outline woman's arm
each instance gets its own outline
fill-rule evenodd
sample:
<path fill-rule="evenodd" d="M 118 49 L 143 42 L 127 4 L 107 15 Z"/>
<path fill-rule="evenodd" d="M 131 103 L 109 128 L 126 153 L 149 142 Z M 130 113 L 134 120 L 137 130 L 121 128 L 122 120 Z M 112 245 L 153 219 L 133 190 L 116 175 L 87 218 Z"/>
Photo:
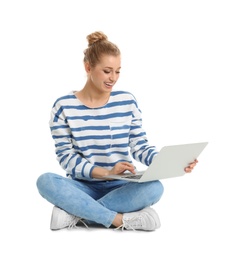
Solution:
<path fill-rule="evenodd" d="M 135 100 L 133 108 L 133 118 L 131 124 L 129 139 L 129 144 L 131 153 L 134 159 L 140 162 L 145 165 L 149 166 L 151 163 L 154 157 L 158 152 L 155 146 L 150 146 L 147 138 L 146 133 L 142 127 L 142 123 L 141 112 L 136 101 L 137 100 Z"/>
<path fill-rule="evenodd" d="M 62 168 L 66 171 L 67 175 L 71 175 L 73 179 L 74 178 L 92 178 L 91 173 L 94 167 L 94 166 L 85 159 L 74 147 L 72 141 L 73 136 L 70 128 L 63 114 L 59 112 L 60 107 L 53 107 L 49 123 L 52 136 L 54 140 L 55 144 L 55 150 L 58 161 Z"/>

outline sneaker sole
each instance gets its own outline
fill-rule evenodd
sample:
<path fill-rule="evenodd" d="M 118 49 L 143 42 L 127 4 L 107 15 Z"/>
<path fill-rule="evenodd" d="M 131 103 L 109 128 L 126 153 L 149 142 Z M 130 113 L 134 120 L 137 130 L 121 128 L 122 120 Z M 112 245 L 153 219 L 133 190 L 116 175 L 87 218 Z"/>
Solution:
<path fill-rule="evenodd" d="M 62 210 L 60 209 L 59 208 L 54 206 L 53 209 L 51 218 L 50 227 L 51 230 L 58 230 L 61 228 L 57 228 L 58 219 L 59 215 L 60 214 L 56 213 Z"/>

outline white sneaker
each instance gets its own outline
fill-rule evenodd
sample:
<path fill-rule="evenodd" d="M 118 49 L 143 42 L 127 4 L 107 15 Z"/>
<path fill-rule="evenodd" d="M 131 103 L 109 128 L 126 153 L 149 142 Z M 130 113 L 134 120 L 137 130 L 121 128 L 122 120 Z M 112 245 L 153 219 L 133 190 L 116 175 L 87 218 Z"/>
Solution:
<path fill-rule="evenodd" d="M 63 210 L 55 206 L 53 208 L 51 220 L 50 227 L 51 230 L 57 230 L 65 228 L 69 227 L 68 228 L 70 229 L 74 227 L 76 227 L 76 225 L 80 220 L 87 228 L 87 225 L 83 222 L 81 218 L 75 216 L 70 214 Z"/>
<path fill-rule="evenodd" d="M 157 214 L 152 208 L 148 207 L 136 212 L 126 213 L 123 214 L 123 224 L 119 227 L 117 229 L 121 228 L 123 231 L 123 229 L 132 230 L 139 230 L 152 231 L 159 228 L 161 225 L 160 220 Z"/>

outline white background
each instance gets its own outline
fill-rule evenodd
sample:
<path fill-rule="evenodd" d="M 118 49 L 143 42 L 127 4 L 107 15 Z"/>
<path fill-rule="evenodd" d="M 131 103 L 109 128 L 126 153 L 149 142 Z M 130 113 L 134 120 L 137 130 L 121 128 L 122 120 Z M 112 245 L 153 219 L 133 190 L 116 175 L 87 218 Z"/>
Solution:
<path fill-rule="evenodd" d="M 144 258 L 148 256 L 154 259 L 233 259 L 232 244 L 233 225 L 232 200 L 233 196 L 232 181 L 232 154 L 233 140 L 232 113 L 233 109 L 231 89 L 233 84 L 232 74 L 233 70 L 233 9 L 230 1 L 205 0 L 123 1 L 96 0 L 82 1 L 43 1 L 19 1 L 3 0 L 0 4 L 0 70 L 1 148 L 1 180 L 0 184 L 1 216 L 1 259 L 114 259 L 130 257 Z M 52 206 L 39 195 L 36 186 L 36 180 L 39 175 L 48 171 L 64 174 L 55 158 L 54 148 L 48 125 L 50 110 L 56 98 L 83 87 L 86 78 L 82 63 L 84 50 L 87 46 L 86 35 L 101 29 L 122 51 L 122 67 L 121 76 L 114 89 L 131 91 L 136 97 L 143 114 L 143 124 L 151 144 L 156 145 L 159 149 L 164 145 L 192 142 L 209 141 L 209 145 L 200 157 L 199 162 L 194 172 L 181 178 L 163 181 L 165 189 L 163 197 L 154 207 L 160 216 L 162 225 L 160 229 L 154 232 L 117 232 L 106 229 L 84 229 L 52 232 L 49 228 Z"/>

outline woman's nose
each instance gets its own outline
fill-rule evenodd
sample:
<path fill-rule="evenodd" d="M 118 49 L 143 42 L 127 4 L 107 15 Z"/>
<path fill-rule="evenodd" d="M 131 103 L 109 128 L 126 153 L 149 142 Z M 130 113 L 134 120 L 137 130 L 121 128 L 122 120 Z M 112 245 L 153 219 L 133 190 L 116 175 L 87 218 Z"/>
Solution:
<path fill-rule="evenodd" d="M 111 73 L 110 77 L 108 78 L 112 81 L 115 81 L 117 77 L 116 73 Z"/>

